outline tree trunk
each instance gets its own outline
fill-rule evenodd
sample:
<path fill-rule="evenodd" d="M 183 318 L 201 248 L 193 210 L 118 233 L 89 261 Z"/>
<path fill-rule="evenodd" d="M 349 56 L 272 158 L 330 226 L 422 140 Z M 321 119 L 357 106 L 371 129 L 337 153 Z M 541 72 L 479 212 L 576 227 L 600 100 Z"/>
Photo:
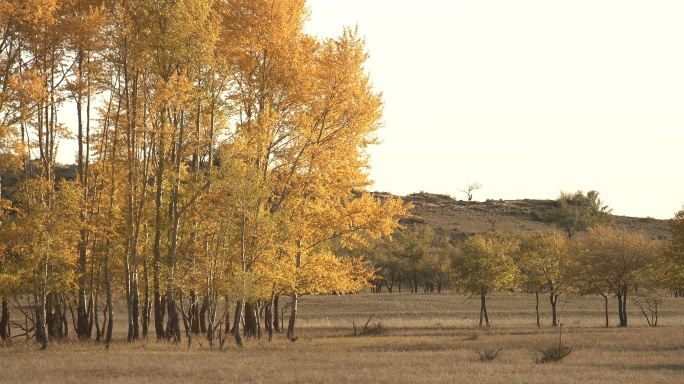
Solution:
<path fill-rule="evenodd" d="M 98 296 L 100 295 L 96 295 L 94 299 L 93 316 L 93 323 L 95 327 L 96 333 L 96 342 L 98 343 L 101 341 L 102 331 L 100 328 L 98 311 L 99 313 L 99 307 L 98 303 L 99 301 Z"/>
<path fill-rule="evenodd" d="M 105 252 L 104 269 L 105 267 L 106 304 L 108 314 L 107 319 L 107 326 L 105 338 L 105 347 L 108 348 L 112 340 L 113 326 L 113 312 L 112 297 L 111 276 L 109 242 L 107 239 L 107 249 Z"/>
<path fill-rule="evenodd" d="M 208 324 L 206 331 L 206 336 L 210 347 L 213 347 L 214 335 L 214 318 L 215 310 L 211 307 L 209 307 L 208 312 L 209 312 L 208 321 L 207 320 Z M 211 305 L 213 306 L 213 302 Z"/>
<path fill-rule="evenodd" d="M 490 325 L 486 308 L 486 296 L 487 292 L 486 288 L 481 288 L 481 309 L 480 314 L 479 327 L 482 328 L 483 324 L 483 318 L 487 327 L 491 326 Z"/>
<path fill-rule="evenodd" d="M 608 328 L 609 326 L 609 320 L 608 301 L 608 295 L 604 294 L 605 293 L 600 293 L 601 295 L 604 299 L 605 317 L 605 327 Z"/>
<path fill-rule="evenodd" d="M 11 338 L 11 331 L 9 318 L 10 314 L 9 308 L 7 300 L 3 297 L 1 305 L 0 326 L 0 339 L 6 340 Z"/>
<path fill-rule="evenodd" d="M 77 322 L 76 331 L 79 339 L 88 339 L 90 336 L 88 330 L 88 322 L 86 306 L 86 296 L 85 287 L 87 283 L 86 281 L 87 265 L 87 254 L 86 250 L 87 244 L 87 239 L 88 235 L 86 229 L 81 229 L 81 238 L 79 246 L 79 271 L 80 275 L 78 281 L 79 288 L 78 293 Z"/>
<path fill-rule="evenodd" d="M 35 301 L 37 305 L 36 312 L 36 339 L 41 345 L 41 350 L 48 348 L 48 340 L 46 318 L 46 310 L 47 298 L 46 285 L 48 270 L 48 260 L 46 259 L 41 271 L 34 276 L 36 291 L 37 292 Z"/>
<path fill-rule="evenodd" d="M 228 297 L 227 295 L 224 296 L 225 310 L 225 333 L 227 334 L 231 332 L 230 321 L 230 314 L 231 302 Z M 220 334 L 219 337 L 221 336 Z"/>
<path fill-rule="evenodd" d="M 418 293 L 418 279 L 417 272 L 414 272 L 413 285 L 414 293 Z"/>
<path fill-rule="evenodd" d="M 154 303 L 155 319 L 155 328 L 157 339 L 162 341 L 165 337 L 164 328 L 164 321 L 162 300 L 162 296 L 160 290 L 161 278 L 160 274 L 161 256 L 161 240 L 164 222 L 163 217 L 163 206 L 162 202 L 163 188 L 162 178 L 164 174 L 164 160 L 159 160 L 159 165 L 155 173 L 155 183 L 156 187 L 155 194 L 155 216 L 154 229 L 153 252 L 153 261 L 152 265 L 153 269 Z M 165 152 L 163 141 L 160 141 L 157 150 L 161 153 Z"/>
<path fill-rule="evenodd" d="M 295 335 L 295 324 L 297 312 L 298 294 L 293 292 L 291 302 L 291 311 L 288 325 L 287 334 L 287 338 L 291 341 L 295 341 L 298 339 Z"/>
<path fill-rule="evenodd" d="M 157 340 L 161 340 L 165 339 L 164 326 L 164 310 L 163 297 L 159 289 L 158 270 L 156 270 L 154 274 L 155 285 L 154 290 L 154 301 L 155 323 L 155 328 Z"/>
<path fill-rule="evenodd" d="M 557 318 L 557 305 L 558 295 L 557 295 L 553 292 L 551 292 L 550 296 L 550 300 L 552 311 L 552 326 L 556 327 L 558 325 Z"/>
<path fill-rule="evenodd" d="M 541 326 L 540 321 L 539 302 L 539 289 L 535 290 L 535 297 L 536 301 L 535 304 L 536 322 L 536 326 L 539 327 Z"/>
<path fill-rule="evenodd" d="M 233 331 L 236 342 L 239 347 L 243 347 L 243 343 L 242 338 L 240 326 L 242 321 L 242 315 L 244 303 L 243 299 L 237 301 L 236 307 L 234 324 Z"/>
<path fill-rule="evenodd" d="M 619 324 L 620 327 L 627 327 L 627 286 L 625 285 L 621 287 L 616 295 L 618 300 Z"/>
<path fill-rule="evenodd" d="M 92 285 L 92 273 L 91 275 L 91 284 L 87 307 L 87 325 L 88 339 L 92 338 L 92 330 L 94 322 L 94 313 L 95 294 Z"/>
<path fill-rule="evenodd" d="M 190 328 L 193 334 L 200 334 L 200 305 L 197 293 L 195 290 L 191 290 L 190 295 L 190 303 L 188 311 L 189 315 L 190 324 Z"/>
<path fill-rule="evenodd" d="M 142 336 L 145 340 L 147 337 L 148 330 L 150 319 L 150 314 L 151 305 L 149 291 L 149 274 L 147 260 L 145 260 L 143 264 L 144 284 L 144 289 L 143 306 L 141 319 L 142 331 Z"/>
<path fill-rule="evenodd" d="M 202 300 L 202 304 L 199 311 L 199 331 L 202 333 L 207 333 L 208 331 L 207 322 L 207 318 L 211 316 L 210 312 L 208 317 L 209 307 L 210 303 L 209 300 L 208 295 L 205 295 Z"/>
<path fill-rule="evenodd" d="M 245 337 L 249 337 L 256 338 L 258 334 L 257 313 L 256 304 L 253 302 L 246 302 L 244 308 L 244 333 Z"/>
<path fill-rule="evenodd" d="M 140 307 L 138 287 L 138 281 L 137 264 L 134 260 L 132 267 L 130 282 L 131 308 L 131 321 L 130 326 L 132 327 L 131 332 L 131 339 L 128 341 L 133 341 L 139 339 L 140 329 L 140 324 L 139 326 L 140 318 L 139 307 Z"/>
<path fill-rule="evenodd" d="M 179 343 L 181 339 L 179 318 L 175 300 L 175 290 L 172 282 L 170 280 L 167 286 L 166 300 L 168 316 L 168 323 L 167 336 L 169 339 L 173 336 L 174 342 Z"/>
<path fill-rule="evenodd" d="M 279 315 L 280 317 L 279 310 L 279 297 L 281 297 L 277 295 L 274 297 L 272 310 L 274 319 L 273 322 L 273 327 L 275 332 L 281 332 L 280 322 Z"/>
<path fill-rule="evenodd" d="M 267 304 L 266 303 L 265 310 L 265 321 L 264 321 L 268 336 L 268 340 L 272 342 L 273 336 L 273 295 Z"/>
<path fill-rule="evenodd" d="M 87 284 L 87 263 L 88 231 L 85 227 L 87 220 L 87 203 L 88 197 L 87 162 L 85 146 L 89 144 L 83 139 L 89 135 L 84 135 L 82 97 L 83 99 L 83 89 L 79 88 L 76 92 L 77 132 L 78 155 L 77 164 L 77 170 L 78 180 L 83 191 L 83 205 L 79 208 L 81 209 L 80 218 L 84 226 L 80 231 L 80 238 L 78 246 L 79 260 L 78 298 L 76 331 L 79 339 L 85 339 L 89 338 L 88 325 L 88 321 L 86 313 L 86 293 L 85 288 Z M 81 79 L 83 75 L 83 51 L 79 48 L 77 58 L 77 70 Z"/>

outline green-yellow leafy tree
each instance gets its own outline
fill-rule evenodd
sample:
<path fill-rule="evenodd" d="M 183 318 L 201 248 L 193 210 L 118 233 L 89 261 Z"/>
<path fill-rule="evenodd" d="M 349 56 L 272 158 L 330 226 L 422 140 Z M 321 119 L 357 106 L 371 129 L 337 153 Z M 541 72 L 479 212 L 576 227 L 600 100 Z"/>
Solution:
<path fill-rule="evenodd" d="M 562 192 L 556 201 L 556 207 L 547 214 L 546 220 L 557 225 L 562 230 L 571 238 L 580 231 L 585 231 L 593 226 L 604 224 L 610 222 L 612 210 L 600 200 L 598 191 L 593 190 L 586 193 L 579 191 L 574 193 Z"/>
<path fill-rule="evenodd" d="M 520 251 L 516 256 L 517 264 L 526 283 L 538 293 L 540 287 L 544 287 L 548 292 L 552 311 L 552 326 L 558 326 L 557 311 L 558 297 L 572 287 L 571 283 L 569 266 L 570 262 L 570 255 L 568 251 L 568 239 L 557 231 L 550 231 L 546 232 L 536 231 L 522 237 Z M 538 303 L 537 305 L 537 321 L 539 326 Z"/>
<path fill-rule="evenodd" d="M 659 272 L 665 287 L 676 293 L 676 295 L 680 296 L 684 295 L 684 209 L 677 212 L 674 217 L 670 222 L 670 229 L 672 236 L 669 242 L 663 247 L 663 251 L 661 255 L 661 259 Z"/>
<path fill-rule="evenodd" d="M 452 258 L 452 277 L 451 282 L 454 289 L 461 292 L 480 296 L 480 309 L 479 326 L 490 326 L 486 305 L 487 293 L 504 291 L 513 287 L 517 277 L 517 268 L 513 257 L 519 248 L 519 241 L 512 236 L 497 232 L 491 233 L 474 235 L 464 240 L 457 246 Z"/>
<path fill-rule="evenodd" d="M 596 226 L 588 231 L 587 236 L 579 239 L 576 250 L 575 267 L 576 275 L 590 292 L 599 284 L 616 296 L 618 303 L 619 326 L 627 327 L 627 298 L 629 293 L 634 293 L 652 279 L 660 252 L 660 243 L 647 237 L 644 233 L 630 231 L 626 229 L 606 226 Z"/>

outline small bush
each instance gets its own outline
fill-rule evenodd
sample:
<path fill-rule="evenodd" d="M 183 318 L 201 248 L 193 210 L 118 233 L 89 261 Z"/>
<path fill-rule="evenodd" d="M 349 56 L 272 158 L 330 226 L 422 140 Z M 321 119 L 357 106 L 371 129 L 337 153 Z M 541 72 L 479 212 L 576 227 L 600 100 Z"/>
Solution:
<path fill-rule="evenodd" d="M 542 357 L 537 360 L 538 363 L 547 363 L 560 362 L 564 358 L 570 354 L 573 348 L 569 346 L 557 345 L 559 346 L 555 346 L 539 351 L 542 353 Z"/>
<path fill-rule="evenodd" d="M 361 330 L 357 329 L 355 322 L 352 322 L 353 332 L 352 336 L 360 336 L 379 335 L 384 333 L 388 330 L 379 322 L 370 326 L 370 322 L 374 315 L 371 315 Z"/>
<path fill-rule="evenodd" d="M 479 357 L 479 361 L 482 362 L 486 362 L 494 360 L 499 354 L 502 350 L 502 348 L 489 348 L 482 350 L 478 350 L 477 353 Z"/>

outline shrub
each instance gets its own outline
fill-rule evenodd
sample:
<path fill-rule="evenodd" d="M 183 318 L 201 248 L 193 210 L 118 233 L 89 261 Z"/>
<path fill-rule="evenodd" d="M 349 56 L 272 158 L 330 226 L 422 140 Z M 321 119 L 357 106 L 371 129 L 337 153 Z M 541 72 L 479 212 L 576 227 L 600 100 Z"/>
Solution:
<path fill-rule="evenodd" d="M 499 354 L 502 350 L 502 348 L 497 348 L 492 347 L 482 350 L 478 350 L 477 353 L 479 357 L 479 361 L 482 362 L 486 362 L 494 360 Z"/>

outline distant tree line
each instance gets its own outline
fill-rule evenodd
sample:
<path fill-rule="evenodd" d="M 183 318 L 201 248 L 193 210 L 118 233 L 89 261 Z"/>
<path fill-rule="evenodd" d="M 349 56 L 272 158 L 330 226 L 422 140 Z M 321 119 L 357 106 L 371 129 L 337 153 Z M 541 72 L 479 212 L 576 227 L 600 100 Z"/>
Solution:
<path fill-rule="evenodd" d="M 672 236 L 670 240 L 652 239 L 645 234 L 610 225 L 610 209 L 599 200 L 597 192 L 591 191 L 585 195 L 581 191 L 572 194 L 562 193 L 556 202 L 556 208 L 545 215 L 544 219 L 557 225 L 559 230 L 524 232 L 502 232 L 493 230 L 458 240 L 437 236 L 426 224 L 410 224 L 389 238 L 376 241 L 371 252 L 373 264 L 377 269 L 373 292 L 440 292 L 446 287 L 465 294 L 480 296 L 480 326 L 489 326 L 490 322 L 486 306 L 488 293 L 518 291 L 535 293 L 537 325 L 540 325 L 539 310 L 539 295 L 546 295 L 551 308 L 551 325 L 558 325 L 557 303 L 560 295 L 599 295 L 605 299 L 605 325 L 609 326 L 608 300 L 613 296 L 617 302 L 619 326 L 628 326 L 627 309 L 630 296 L 648 318 L 657 318 L 657 306 L 643 306 L 643 303 L 655 303 L 660 295 L 674 292 L 677 296 L 684 287 L 684 209 L 670 221 Z"/>

